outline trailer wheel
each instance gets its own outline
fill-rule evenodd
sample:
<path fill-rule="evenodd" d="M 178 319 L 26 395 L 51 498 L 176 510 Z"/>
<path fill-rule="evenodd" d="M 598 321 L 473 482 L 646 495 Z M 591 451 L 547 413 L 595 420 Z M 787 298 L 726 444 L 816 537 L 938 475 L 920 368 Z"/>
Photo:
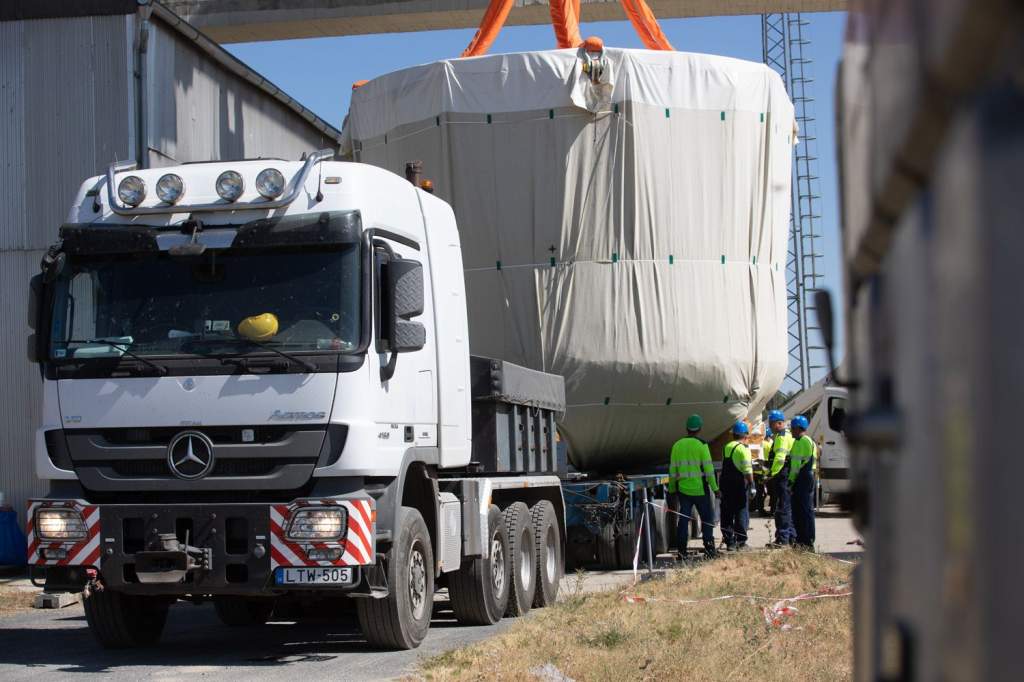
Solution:
<path fill-rule="evenodd" d="M 274 601 L 270 599 L 250 599 L 242 597 L 221 597 L 214 600 L 214 607 L 218 618 L 224 625 L 233 626 L 245 626 L 264 625 L 270 618 L 274 609 Z"/>
<path fill-rule="evenodd" d="M 507 531 L 502 513 L 497 506 L 491 505 L 488 516 L 489 545 L 487 558 L 480 557 L 465 561 L 458 570 L 448 574 L 450 602 L 458 623 L 465 625 L 493 625 L 502 619 L 507 606 L 509 595 L 509 568 L 507 564 L 510 557 Z"/>
<path fill-rule="evenodd" d="M 554 506 L 550 501 L 542 500 L 533 505 L 530 510 L 531 521 L 534 537 L 536 556 L 536 586 L 532 607 L 542 608 L 555 603 L 564 569 L 563 546 Z"/>
<path fill-rule="evenodd" d="M 622 569 L 631 569 L 633 566 L 633 559 L 636 549 L 639 536 L 638 530 L 635 522 L 629 520 L 623 528 L 623 532 L 618 535 L 615 545 L 617 562 L 616 560 L 617 568 Z M 642 553 L 641 558 L 646 555 Z"/>
<path fill-rule="evenodd" d="M 531 608 L 536 588 L 536 553 L 529 509 L 524 502 L 514 502 L 503 511 L 504 518 L 509 541 L 509 576 L 510 590 L 505 615 L 515 617 L 525 615 Z"/>
<path fill-rule="evenodd" d="M 616 546 L 614 528 L 614 523 L 610 521 L 601 526 L 601 529 L 596 538 L 598 563 L 601 568 L 612 570 L 617 567 L 617 561 Z"/>
<path fill-rule="evenodd" d="M 396 526 L 395 538 L 387 557 L 387 575 L 390 591 L 387 597 L 379 599 L 357 599 L 357 612 L 363 634 L 371 645 L 389 649 L 406 650 L 418 647 L 429 629 L 432 612 L 434 588 L 434 562 L 430 537 L 420 512 L 414 508 L 402 506 L 399 510 Z"/>
<path fill-rule="evenodd" d="M 662 499 L 653 499 L 654 505 L 652 509 L 651 520 L 651 528 L 655 554 L 663 554 L 669 552 L 669 540 L 668 517 L 666 501 Z"/>
<path fill-rule="evenodd" d="M 84 601 L 84 610 L 89 627 L 94 636 L 104 648 L 112 649 L 138 647 L 155 644 L 159 640 L 165 625 L 170 601 L 164 598 L 137 596 L 108 590 L 92 592 Z"/>

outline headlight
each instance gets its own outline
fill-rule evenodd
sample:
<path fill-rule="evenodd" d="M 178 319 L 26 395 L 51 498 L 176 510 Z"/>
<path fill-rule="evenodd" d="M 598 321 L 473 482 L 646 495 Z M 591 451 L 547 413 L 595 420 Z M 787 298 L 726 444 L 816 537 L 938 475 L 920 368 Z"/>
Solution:
<path fill-rule="evenodd" d="M 273 168 L 268 168 L 259 173 L 256 180 L 256 188 L 259 194 L 265 198 L 270 200 L 275 199 L 283 194 L 285 186 L 285 180 L 281 172 Z"/>
<path fill-rule="evenodd" d="M 216 190 L 218 195 L 223 199 L 230 202 L 236 201 L 242 195 L 244 188 L 244 182 L 240 174 L 234 171 L 225 171 L 219 175 L 216 181 Z"/>
<path fill-rule="evenodd" d="M 122 202 L 130 206 L 135 207 L 142 203 L 146 195 L 146 190 L 145 183 L 140 177 L 132 175 L 125 178 L 119 183 L 118 190 L 118 195 Z"/>
<path fill-rule="evenodd" d="M 287 533 L 287 537 L 292 540 L 313 540 L 322 541 L 339 539 L 345 530 L 347 513 L 345 507 L 330 507 L 332 508 L 300 509 L 292 515 Z"/>
<path fill-rule="evenodd" d="M 184 193 L 184 185 L 181 177 L 173 173 L 169 173 L 160 177 L 156 185 L 156 193 L 161 201 L 171 204 L 178 202 Z"/>
<path fill-rule="evenodd" d="M 87 537 L 87 528 L 79 512 L 71 509 L 38 509 L 35 514 L 35 531 L 38 538 L 44 541 L 77 540 Z"/>

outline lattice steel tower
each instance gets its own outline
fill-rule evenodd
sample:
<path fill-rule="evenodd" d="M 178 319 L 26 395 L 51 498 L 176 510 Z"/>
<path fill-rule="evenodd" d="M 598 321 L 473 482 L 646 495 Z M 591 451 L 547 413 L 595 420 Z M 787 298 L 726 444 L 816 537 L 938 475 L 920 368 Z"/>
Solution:
<path fill-rule="evenodd" d="M 815 364 L 815 355 L 820 358 L 821 346 L 809 344 L 809 332 L 818 329 L 812 298 L 822 276 L 819 272 L 820 250 L 820 185 L 817 167 L 817 139 L 810 73 L 812 62 L 804 50 L 810 41 L 804 36 L 804 28 L 810 23 L 799 14 L 762 14 L 762 36 L 763 62 L 779 73 L 794 104 L 800 139 L 793 161 L 790 235 L 786 266 L 787 302 L 787 329 L 789 364 L 786 376 L 787 388 L 804 389 L 812 383 L 812 371 L 824 368 L 824 364 Z"/>

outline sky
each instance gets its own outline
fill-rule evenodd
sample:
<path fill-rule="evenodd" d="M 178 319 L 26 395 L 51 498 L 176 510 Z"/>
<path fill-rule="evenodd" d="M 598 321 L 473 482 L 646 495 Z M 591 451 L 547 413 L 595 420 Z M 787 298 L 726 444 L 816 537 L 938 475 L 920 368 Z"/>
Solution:
<path fill-rule="evenodd" d="M 457 57 L 473 36 L 473 28 L 441 31 L 309 39 L 230 45 L 226 48 L 322 118 L 340 129 L 348 108 L 352 83 L 417 64 Z M 812 60 L 806 75 L 814 79 L 810 86 L 813 103 L 821 199 L 820 221 L 823 285 L 832 291 L 837 306 L 841 300 L 840 242 L 838 232 L 838 176 L 836 163 L 833 96 L 837 66 L 841 55 L 845 13 L 812 13 L 802 15 L 809 24 L 805 27 L 806 55 Z M 664 20 L 659 23 L 676 50 L 721 55 L 755 61 L 762 60 L 761 19 L 758 15 Z M 555 36 L 550 25 L 505 27 L 491 47 L 490 54 L 555 48 Z M 582 36 L 599 35 L 608 47 L 643 48 L 628 21 L 581 24 Z M 823 356 L 815 356 L 810 364 L 825 364 Z M 813 331 L 810 345 L 822 345 Z M 811 380 L 819 379 L 825 370 L 818 369 Z"/>

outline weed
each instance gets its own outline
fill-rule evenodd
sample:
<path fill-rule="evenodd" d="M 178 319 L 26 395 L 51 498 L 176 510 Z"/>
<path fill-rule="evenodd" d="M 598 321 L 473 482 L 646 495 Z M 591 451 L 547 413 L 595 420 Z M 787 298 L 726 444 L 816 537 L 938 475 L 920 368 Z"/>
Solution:
<path fill-rule="evenodd" d="M 768 601 L 743 599 L 684 604 L 678 601 L 732 594 L 782 598 L 849 581 L 849 566 L 813 554 L 781 550 L 732 556 L 668 572 L 664 580 L 646 582 L 629 590 L 648 599 L 646 603 L 627 603 L 615 592 L 583 594 L 583 573 L 578 573 L 559 603 L 519 620 L 503 634 L 464 649 L 448 652 L 426 662 L 424 669 L 432 680 L 512 680 L 533 679 L 530 671 L 551 668 L 574 680 L 680 679 L 680 661 L 686 659 L 686 679 L 750 679 L 792 682 L 803 680 L 850 680 L 852 673 L 850 600 L 830 599 L 800 602 L 795 624 L 801 629 L 784 631 L 766 626 L 761 610 Z"/>

